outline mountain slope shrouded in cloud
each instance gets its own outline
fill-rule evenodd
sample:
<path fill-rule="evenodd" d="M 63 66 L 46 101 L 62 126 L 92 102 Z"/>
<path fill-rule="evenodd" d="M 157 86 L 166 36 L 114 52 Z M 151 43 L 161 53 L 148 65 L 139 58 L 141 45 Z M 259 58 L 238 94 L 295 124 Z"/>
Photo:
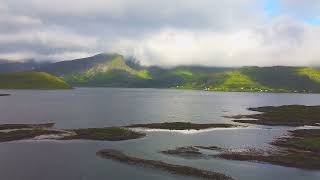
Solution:
<path fill-rule="evenodd" d="M 94 56 L 85 58 L 68 61 L 64 61 L 50 64 L 36 70 L 50 73 L 60 77 L 72 85 L 76 86 L 97 87 L 126 87 L 149 88 L 164 88 L 193 89 L 219 91 L 232 91 L 255 92 L 311 92 L 320 93 L 320 69 L 309 67 L 294 67 L 284 66 L 262 67 L 223 68 L 219 67 L 189 66 L 178 66 L 169 68 L 165 68 L 160 66 L 142 66 L 133 61 L 126 61 L 123 56 L 116 54 L 99 54 Z"/>
<path fill-rule="evenodd" d="M 21 61 L 15 61 L 15 62 L 7 60 L 0 60 L 0 73 L 9 73 L 13 72 L 30 71 L 36 69 L 37 69 L 48 64 L 50 63 L 48 62 L 39 62 L 31 60 Z"/>

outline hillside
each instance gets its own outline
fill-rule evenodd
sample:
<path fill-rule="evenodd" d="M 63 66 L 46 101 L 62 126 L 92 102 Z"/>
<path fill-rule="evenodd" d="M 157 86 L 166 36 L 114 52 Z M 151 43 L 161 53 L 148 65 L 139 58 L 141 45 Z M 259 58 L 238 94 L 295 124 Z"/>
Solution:
<path fill-rule="evenodd" d="M 149 73 L 145 70 L 138 70 L 134 69 L 127 65 L 122 55 L 114 54 L 100 54 L 87 58 L 80 59 L 69 61 L 65 61 L 52 64 L 40 69 L 41 71 L 45 71 L 56 75 L 61 77 L 66 81 L 75 86 L 93 86 L 116 87 L 137 87 L 141 83 L 143 83 L 151 78 Z"/>
<path fill-rule="evenodd" d="M 36 70 L 43 71 L 60 77 L 72 85 L 77 86 L 114 87 L 160 88 L 194 89 L 216 91 L 232 91 L 255 92 L 293 92 L 320 93 L 320 69 L 308 67 L 287 67 L 283 66 L 265 67 L 253 67 L 231 68 L 193 66 L 181 66 L 169 68 L 165 68 L 157 66 L 146 67 L 142 66 L 135 62 L 131 61 L 126 61 L 123 56 L 116 54 L 99 54 L 94 56 L 85 58 L 68 61 L 64 61 L 50 64 Z"/>
<path fill-rule="evenodd" d="M 61 79 L 44 72 L 18 72 L 16 73 L 4 73 L 0 74 L 0 89 L 70 89 L 71 87 L 70 85 Z"/>
<path fill-rule="evenodd" d="M 98 54 L 94 56 L 90 57 L 72 60 L 56 62 L 56 63 L 49 64 L 40 68 L 36 69 L 38 71 L 48 72 L 48 73 L 60 76 L 68 75 L 74 73 L 84 72 L 95 66 L 95 65 L 108 62 L 121 55 L 116 54 L 109 54 L 101 53 L 103 54 Z"/>

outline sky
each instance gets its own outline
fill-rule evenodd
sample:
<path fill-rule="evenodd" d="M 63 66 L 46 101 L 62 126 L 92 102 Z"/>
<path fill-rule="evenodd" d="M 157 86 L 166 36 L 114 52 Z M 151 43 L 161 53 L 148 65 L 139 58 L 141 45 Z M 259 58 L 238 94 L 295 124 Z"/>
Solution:
<path fill-rule="evenodd" d="M 134 57 L 145 65 L 161 65 L 165 66 L 186 65 L 233 66 L 271 66 L 276 65 L 307 66 L 320 65 L 320 0 L 180 0 L 159 0 L 155 1 L 145 0 L 34 0 L 0 0 L 0 59 L 18 60 L 31 58 L 40 61 L 50 60 L 55 61 L 86 57 L 102 52 L 111 53 L 118 53 L 128 57 Z"/>

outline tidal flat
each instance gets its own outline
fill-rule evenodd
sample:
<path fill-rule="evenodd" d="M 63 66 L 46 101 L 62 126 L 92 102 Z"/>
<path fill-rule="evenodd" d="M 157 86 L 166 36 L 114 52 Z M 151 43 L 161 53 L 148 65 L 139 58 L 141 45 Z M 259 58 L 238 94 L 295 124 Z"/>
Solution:
<path fill-rule="evenodd" d="M 200 159 L 204 158 L 209 160 L 213 158 L 219 158 L 228 160 L 249 161 L 264 163 L 268 163 L 288 167 L 292 167 L 301 169 L 316 170 L 320 170 L 320 129 L 297 129 L 295 130 L 289 131 L 289 136 L 280 137 L 275 139 L 270 143 L 271 147 L 267 149 L 260 149 L 248 147 L 240 150 L 230 148 L 226 149 L 221 147 L 215 146 L 190 146 L 178 147 L 174 149 L 165 150 L 159 151 L 163 154 L 172 156 L 176 156 L 189 159 Z M 203 151 L 200 150 L 207 150 Z"/>
<path fill-rule="evenodd" d="M 247 161 L 251 161 L 264 162 L 282 166 L 313 170 L 320 170 L 320 129 L 300 129 L 296 130 L 290 131 L 290 137 L 284 137 L 274 140 L 271 144 L 275 146 L 275 148 L 268 151 L 255 149 L 248 149 L 244 151 L 238 152 L 229 151 L 216 155 L 215 157 L 231 160 Z"/>

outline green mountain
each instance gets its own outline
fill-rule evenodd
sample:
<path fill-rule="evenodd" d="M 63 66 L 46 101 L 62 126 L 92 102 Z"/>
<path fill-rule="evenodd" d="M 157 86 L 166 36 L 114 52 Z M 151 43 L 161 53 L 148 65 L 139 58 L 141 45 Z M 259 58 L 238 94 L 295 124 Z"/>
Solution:
<path fill-rule="evenodd" d="M 109 54 L 101 53 L 103 54 L 98 54 L 94 56 L 90 57 L 72 60 L 66 61 L 62 61 L 50 64 L 47 65 L 37 69 L 37 71 L 41 71 L 60 76 L 68 75 L 74 73 L 84 72 L 88 70 L 97 65 L 105 63 L 111 61 L 115 58 L 118 57 L 123 57 L 117 54 Z"/>
<path fill-rule="evenodd" d="M 0 89 L 70 89 L 71 87 L 70 85 L 61 79 L 44 72 L 17 72 L 15 73 L 4 73 L 0 74 Z"/>
<path fill-rule="evenodd" d="M 181 66 L 170 68 L 165 68 L 157 66 L 145 67 L 133 61 L 126 61 L 123 56 L 116 54 L 98 54 L 98 55 L 86 58 L 54 63 L 38 69 L 40 71 L 44 71 L 62 78 L 67 82 L 74 86 L 116 87 L 170 88 L 183 89 L 193 89 L 217 91 L 232 91 L 255 92 L 309 92 L 320 93 L 320 69 L 308 67 L 287 67 L 283 66 L 265 67 L 253 67 L 231 68 L 193 66 Z"/>
<path fill-rule="evenodd" d="M 66 81 L 75 86 L 92 86 L 115 87 L 139 87 L 139 84 L 152 79 L 148 71 L 146 70 L 137 70 L 127 65 L 122 55 L 114 54 L 100 54 L 95 56 L 87 58 L 80 59 L 69 61 L 65 61 L 52 64 L 40 69 L 41 71 L 45 71 L 56 75 L 61 77 Z"/>

